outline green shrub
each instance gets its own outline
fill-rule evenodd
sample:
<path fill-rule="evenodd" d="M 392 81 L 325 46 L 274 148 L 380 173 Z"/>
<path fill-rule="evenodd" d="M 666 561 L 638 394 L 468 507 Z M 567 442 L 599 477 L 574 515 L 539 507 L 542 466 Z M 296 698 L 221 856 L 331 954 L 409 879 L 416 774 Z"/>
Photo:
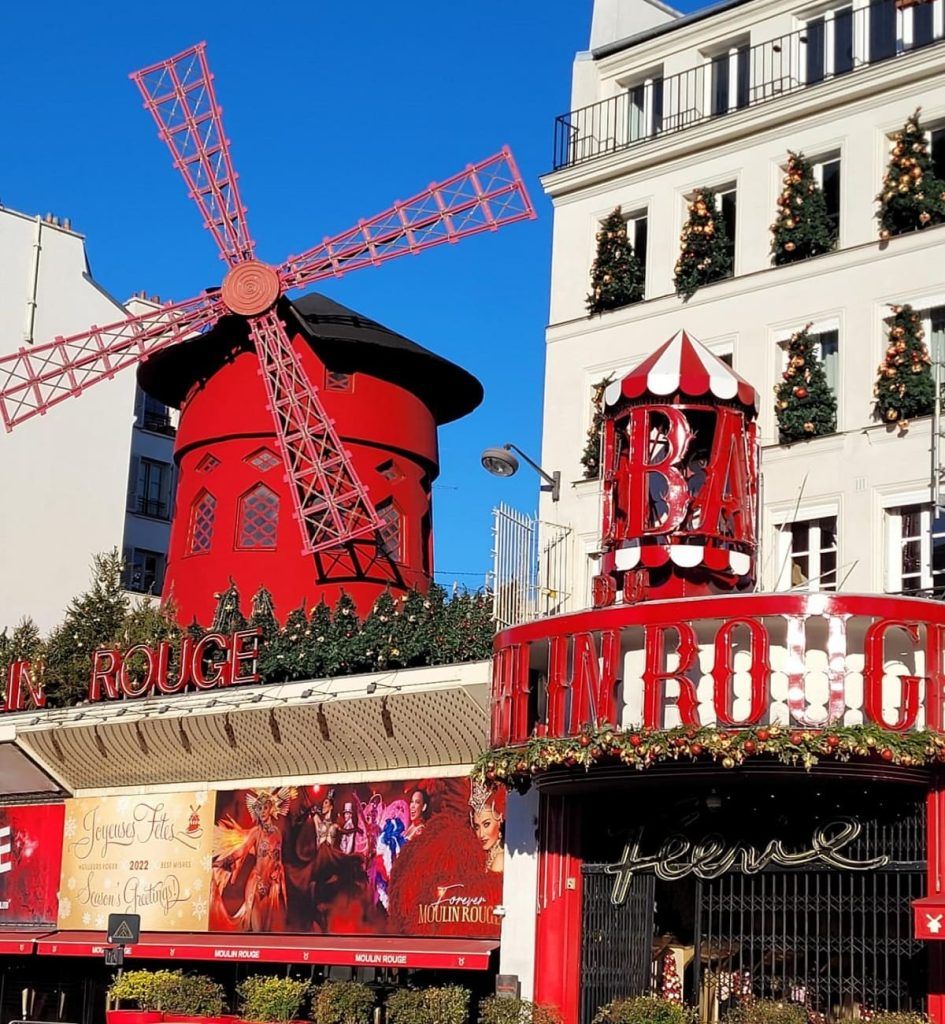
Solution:
<path fill-rule="evenodd" d="M 481 1001 L 479 1007 L 479 1024 L 560 1024 L 560 1016 L 556 1009 L 518 998 L 508 998 L 492 996 Z"/>
<path fill-rule="evenodd" d="M 203 975 L 186 975 L 181 971 L 160 970 L 156 971 L 137 970 L 126 972 L 114 980 L 108 992 L 109 998 L 117 1002 L 134 1002 L 139 1010 L 154 1011 L 158 1010 L 176 1014 L 194 1016 L 219 1016 L 223 1013 L 224 999 L 222 986 Z"/>
<path fill-rule="evenodd" d="M 728 1024 L 807 1024 L 807 1011 L 802 1005 L 774 1000 L 748 999 L 728 1012 L 723 1019 Z"/>
<path fill-rule="evenodd" d="M 651 996 L 644 996 L 613 1001 L 600 1008 L 594 1018 L 593 1024 L 692 1024 L 694 1017 L 693 1011 L 675 1002 Z"/>
<path fill-rule="evenodd" d="M 467 1024 L 470 994 L 468 990 L 460 986 L 452 985 L 439 987 L 430 987 L 422 989 L 400 989 L 391 993 L 386 1002 L 386 1012 L 388 1024 Z"/>
<path fill-rule="evenodd" d="M 373 991 L 366 985 L 356 981 L 327 981 L 315 988 L 312 1003 L 312 1016 L 315 1024 L 371 1024 L 375 999 Z"/>
<path fill-rule="evenodd" d="M 237 991 L 242 1004 L 242 1015 L 247 1021 L 262 1022 L 284 1022 L 297 1019 L 303 1002 L 309 990 L 309 983 L 289 978 L 256 975 L 247 978 L 238 986 Z"/>
<path fill-rule="evenodd" d="M 877 1024 L 931 1024 L 931 1018 L 927 1015 L 917 1011 L 887 1011 L 883 1012 L 874 1012 L 871 1016 L 871 1022 L 877 1022 Z"/>

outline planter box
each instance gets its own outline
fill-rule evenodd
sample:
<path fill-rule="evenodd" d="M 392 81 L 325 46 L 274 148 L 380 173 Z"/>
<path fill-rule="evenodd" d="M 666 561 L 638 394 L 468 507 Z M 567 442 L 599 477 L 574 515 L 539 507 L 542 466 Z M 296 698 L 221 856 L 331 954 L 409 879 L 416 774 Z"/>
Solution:
<path fill-rule="evenodd" d="M 120 1009 L 116 1010 L 106 1010 L 106 1024 L 161 1024 L 164 1020 L 164 1014 L 160 1011 L 145 1011 L 134 1009 Z"/>

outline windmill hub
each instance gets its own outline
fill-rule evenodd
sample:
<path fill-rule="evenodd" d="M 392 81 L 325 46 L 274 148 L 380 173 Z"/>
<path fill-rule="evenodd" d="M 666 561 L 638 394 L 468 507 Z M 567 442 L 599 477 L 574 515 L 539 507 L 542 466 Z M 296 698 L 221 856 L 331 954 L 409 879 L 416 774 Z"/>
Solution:
<path fill-rule="evenodd" d="M 251 316 L 263 313 L 274 304 L 281 291 L 279 275 L 276 269 L 256 260 L 246 260 L 233 267 L 227 274 L 222 283 L 221 293 L 224 304 L 234 313 L 245 316 Z"/>

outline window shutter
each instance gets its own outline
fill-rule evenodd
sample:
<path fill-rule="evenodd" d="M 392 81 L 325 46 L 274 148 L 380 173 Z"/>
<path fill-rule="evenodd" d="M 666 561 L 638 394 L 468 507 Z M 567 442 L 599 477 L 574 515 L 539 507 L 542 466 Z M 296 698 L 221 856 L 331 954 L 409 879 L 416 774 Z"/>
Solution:
<path fill-rule="evenodd" d="M 821 17 L 812 20 L 807 24 L 806 39 L 806 64 L 805 79 L 807 84 L 818 83 L 824 79 L 825 69 L 825 19 Z"/>
<path fill-rule="evenodd" d="M 870 61 L 875 62 L 894 56 L 896 51 L 897 32 L 896 27 L 897 10 L 895 0 L 884 0 L 878 3 L 872 3 L 869 8 L 869 27 Z"/>
<path fill-rule="evenodd" d="M 137 482 L 140 460 L 139 456 L 132 455 L 130 462 L 130 466 L 127 493 L 127 499 L 126 508 L 130 511 L 137 511 Z"/>
<path fill-rule="evenodd" d="M 750 50 L 747 45 L 738 50 L 736 58 L 737 62 L 737 75 L 736 106 L 739 110 L 749 105 L 750 93 Z"/>

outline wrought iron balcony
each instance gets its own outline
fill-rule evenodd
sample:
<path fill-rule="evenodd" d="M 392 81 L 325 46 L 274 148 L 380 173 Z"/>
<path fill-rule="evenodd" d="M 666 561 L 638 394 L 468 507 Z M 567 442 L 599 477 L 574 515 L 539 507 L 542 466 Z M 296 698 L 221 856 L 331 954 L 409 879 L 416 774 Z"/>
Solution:
<path fill-rule="evenodd" d="M 132 506 L 132 511 L 144 516 L 151 518 L 166 520 L 170 518 L 169 509 L 167 502 L 155 499 L 148 498 L 142 495 L 137 495 Z"/>
<path fill-rule="evenodd" d="M 942 42 L 942 31 L 930 0 L 877 0 L 860 9 L 846 8 L 809 21 L 804 28 L 752 46 L 744 45 L 671 77 L 654 76 L 612 97 L 559 116 L 555 122 L 554 170 L 577 165 L 608 154 L 626 150 L 778 98 Z"/>

